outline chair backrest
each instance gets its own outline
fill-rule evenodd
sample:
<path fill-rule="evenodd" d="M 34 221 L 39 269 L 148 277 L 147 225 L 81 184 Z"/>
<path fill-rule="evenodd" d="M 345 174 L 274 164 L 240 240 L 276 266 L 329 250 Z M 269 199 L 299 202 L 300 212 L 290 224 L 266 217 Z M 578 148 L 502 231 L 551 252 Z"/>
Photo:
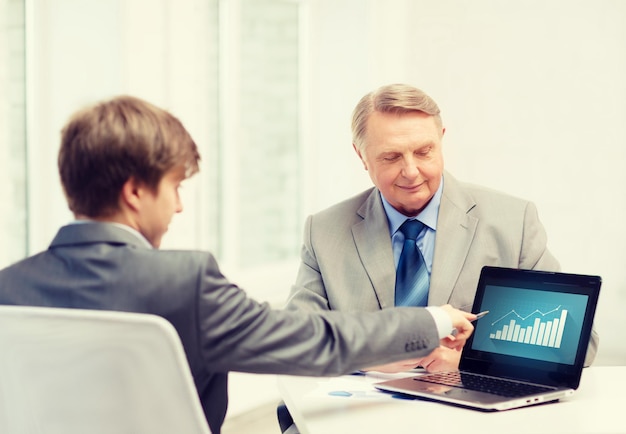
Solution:
<path fill-rule="evenodd" d="M 208 434 L 209 430 L 179 337 L 172 325 L 164 319 L 153 315 L 103 311 L 14 306 L 0 306 L 0 433 L 41 434 L 149 434 L 165 433 Z"/>

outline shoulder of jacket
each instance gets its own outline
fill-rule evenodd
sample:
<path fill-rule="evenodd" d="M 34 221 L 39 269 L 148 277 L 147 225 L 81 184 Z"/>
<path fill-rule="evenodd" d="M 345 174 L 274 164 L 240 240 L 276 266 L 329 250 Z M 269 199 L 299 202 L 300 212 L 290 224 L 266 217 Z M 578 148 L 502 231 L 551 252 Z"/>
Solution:
<path fill-rule="evenodd" d="M 351 212 L 356 213 L 367 200 L 377 191 L 375 187 L 372 187 L 335 204 L 312 215 L 318 217 L 344 215 Z"/>

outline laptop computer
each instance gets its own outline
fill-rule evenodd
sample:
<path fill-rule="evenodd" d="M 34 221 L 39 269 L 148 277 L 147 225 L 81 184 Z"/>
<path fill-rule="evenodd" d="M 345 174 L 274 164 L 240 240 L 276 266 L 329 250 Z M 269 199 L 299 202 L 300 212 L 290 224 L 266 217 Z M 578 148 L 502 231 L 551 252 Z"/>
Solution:
<path fill-rule="evenodd" d="M 601 285 L 601 278 L 597 276 L 535 271 L 485 266 L 481 272 L 472 312 L 490 311 L 487 315 L 473 323 L 476 328 L 463 349 L 458 372 L 432 373 L 387 381 L 375 384 L 377 389 L 411 395 L 481 410 L 504 410 L 552 401 L 571 395 L 579 385 Z"/>

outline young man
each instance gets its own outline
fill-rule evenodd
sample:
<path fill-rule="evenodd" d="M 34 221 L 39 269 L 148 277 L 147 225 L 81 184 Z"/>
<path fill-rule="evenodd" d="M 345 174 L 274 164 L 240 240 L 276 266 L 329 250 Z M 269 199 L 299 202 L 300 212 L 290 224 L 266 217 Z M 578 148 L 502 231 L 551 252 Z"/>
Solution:
<path fill-rule="evenodd" d="M 169 113 L 146 102 L 132 97 L 120 97 L 90 107 L 75 114 L 63 130 L 58 162 L 61 179 L 68 203 L 77 220 L 60 229 L 48 249 L 0 271 L 0 304 L 10 304 L 124 311 L 156 314 L 170 320 L 180 335 L 209 425 L 213 433 L 219 433 L 227 408 L 227 372 L 232 370 L 259 373 L 306 375 L 338 375 L 366 366 L 422 356 L 442 344 L 459 351 L 474 328 L 469 321 L 476 317 L 446 306 L 435 308 L 401 308 L 366 314 L 314 313 L 306 314 L 274 310 L 251 299 L 222 275 L 211 253 L 196 251 L 165 251 L 158 248 L 174 214 L 182 211 L 178 190 L 180 183 L 198 170 L 199 155 L 195 144 L 181 123 Z M 454 328 L 457 336 L 449 335 Z"/>

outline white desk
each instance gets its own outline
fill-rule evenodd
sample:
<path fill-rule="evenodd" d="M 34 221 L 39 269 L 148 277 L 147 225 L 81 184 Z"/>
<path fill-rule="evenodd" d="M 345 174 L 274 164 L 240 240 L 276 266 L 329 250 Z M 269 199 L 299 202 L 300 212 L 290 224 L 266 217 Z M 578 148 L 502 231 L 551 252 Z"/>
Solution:
<path fill-rule="evenodd" d="M 626 366 L 613 367 L 592 367 L 584 369 L 580 386 L 573 396 L 554 403 L 500 412 L 483 412 L 420 400 L 402 400 L 378 393 L 372 384 L 387 378 L 369 376 L 346 376 L 335 378 L 325 378 L 278 376 L 278 388 L 295 422 L 302 434 L 331 434 L 335 433 L 376 434 L 428 433 L 483 434 L 489 433 L 524 434 L 626 433 L 626 410 L 624 392 L 626 388 Z M 352 392 L 352 396 L 334 396 L 336 392 Z"/>

